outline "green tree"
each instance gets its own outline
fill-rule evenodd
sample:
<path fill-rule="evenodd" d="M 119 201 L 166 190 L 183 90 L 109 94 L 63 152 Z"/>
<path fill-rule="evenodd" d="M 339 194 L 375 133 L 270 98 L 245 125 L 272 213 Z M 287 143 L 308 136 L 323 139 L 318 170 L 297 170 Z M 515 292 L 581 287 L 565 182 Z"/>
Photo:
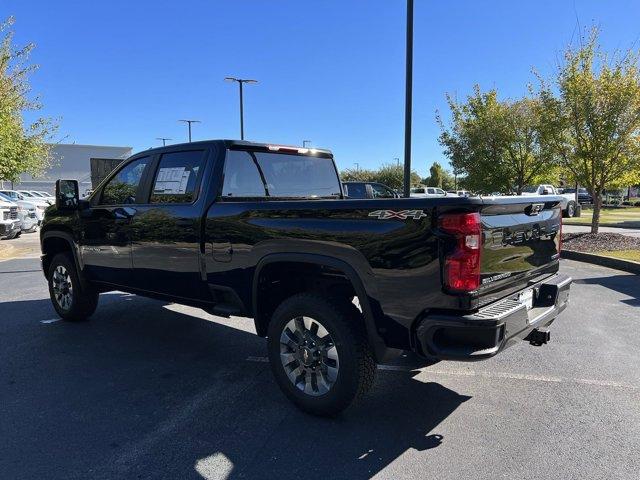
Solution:
<path fill-rule="evenodd" d="M 456 185 L 454 177 L 449 171 L 443 169 L 442 174 L 442 188 L 445 190 L 452 190 L 456 189 Z"/>
<path fill-rule="evenodd" d="M 375 176 L 375 172 L 371 170 L 365 169 L 357 169 L 346 169 L 341 172 L 340 176 L 342 181 L 354 181 L 369 182 L 374 181 Z"/>
<path fill-rule="evenodd" d="M 598 233 L 603 189 L 623 183 L 629 185 L 640 181 L 640 77 L 638 67 L 638 53 L 628 49 L 623 56 L 607 56 L 598 45 L 598 32 L 594 28 L 587 39 L 582 39 L 578 47 L 569 47 L 555 77 L 549 82 L 541 80 L 539 96 L 541 100 L 544 130 L 543 136 L 546 147 L 554 156 L 561 167 L 571 172 L 572 177 L 592 193 L 594 200 L 591 233 Z"/>
<path fill-rule="evenodd" d="M 384 184 L 394 189 L 403 189 L 404 170 L 404 166 L 391 163 L 388 163 L 383 165 L 375 172 L 374 181 Z M 416 171 L 412 169 L 410 183 L 412 187 L 420 184 L 420 177 Z"/>
<path fill-rule="evenodd" d="M 442 188 L 443 180 L 443 173 L 444 171 L 442 167 L 438 162 L 434 162 L 430 168 L 430 175 L 427 180 L 427 186 L 436 187 Z"/>
<path fill-rule="evenodd" d="M 421 183 L 428 186 L 435 186 L 441 188 L 445 190 L 455 190 L 455 180 L 453 175 L 447 170 L 442 167 L 438 162 L 434 162 L 430 168 L 430 176 L 426 177 L 421 180 Z"/>
<path fill-rule="evenodd" d="M 542 177 L 550 181 L 554 180 L 552 169 L 553 159 L 543 147 L 540 140 L 541 114 L 538 98 L 525 98 L 515 101 L 499 101 L 496 89 L 483 93 L 476 84 L 473 94 L 467 97 L 465 103 L 459 103 L 450 96 L 446 96 L 452 115 L 452 123 L 450 128 L 445 127 L 439 116 L 438 118 L 442 131 L 439 140 L 454 169 L 465 177 L 464 184 L 470 189 L 480 191 L 515 191 L 520 194 L 524 186 Z"/>
<path fill-rule="evenodd" d="M 50 163 L 50 148 L 47 142 L 57 127 L 50 119 L 41 117 L 30 123 L 24 124 L 23 113 L 30 111 L 39 111 L 42 107 L 38 100 L 29 98 L 30 89 L 27 77 L 38 67 L 28 63 L 29 56 L 34 47 L 33 43 L 17 49 L 13 45 L 13 28 L 14 19 L 11 17 L 0 25 L 0 180 L 17 181 L 21 173 L 29 173 L 35 176 L 42 173 Z"/>
<path fill-rule="evenodd" d="M 360 169 L 345 169 L 340 174 L 341 181 L 350 181 L 375 182 L 382 183 L 394 189 L 402 189 L 403 185 L 404 171 L 402 165 L 389 163 L 383 165 L 376 170 Z M 411 186 L 420 185 L 420 177 L 414 169 L 411 174 Z"/>

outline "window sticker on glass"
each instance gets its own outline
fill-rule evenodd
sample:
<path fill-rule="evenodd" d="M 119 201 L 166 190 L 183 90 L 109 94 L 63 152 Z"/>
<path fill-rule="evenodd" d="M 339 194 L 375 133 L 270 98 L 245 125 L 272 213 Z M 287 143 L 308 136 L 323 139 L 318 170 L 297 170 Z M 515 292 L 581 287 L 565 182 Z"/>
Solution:
<path fill-rule="evenodd" d="M 185 194 L 186 192 L 191 171 L 185 169 L 185 167 L 171 167 L 169 168 L 160 168 L 154 188 L 154 194 Z"/>

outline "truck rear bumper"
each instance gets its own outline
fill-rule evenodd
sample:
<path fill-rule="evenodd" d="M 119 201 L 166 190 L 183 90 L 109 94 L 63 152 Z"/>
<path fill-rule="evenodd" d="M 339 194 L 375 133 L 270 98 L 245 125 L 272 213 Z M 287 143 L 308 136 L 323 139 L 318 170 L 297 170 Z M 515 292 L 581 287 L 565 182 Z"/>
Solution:
<path fill-rule="evenodd" d="M 517 341 L 526 338 L 533 330 L 549 325 L 567 306 L 572 278 L 565 275 L 557 274 L 540 282 L 529 285 L 525 289 L 484 307 L 472 314 L 460 315 L 445 313 L 435 313 L 429 314 L 421 320 L 416 330 L 417 342 L 420 354 L 431 359 L 472 361 L 485 359 L 493 356 Z"/>

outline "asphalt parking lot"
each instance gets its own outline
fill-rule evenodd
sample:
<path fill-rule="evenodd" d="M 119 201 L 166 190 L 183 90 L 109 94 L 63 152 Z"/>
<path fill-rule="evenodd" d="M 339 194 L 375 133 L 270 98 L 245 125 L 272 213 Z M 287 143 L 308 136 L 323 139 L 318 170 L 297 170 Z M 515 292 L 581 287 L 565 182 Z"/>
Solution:
<path fill-rule="evenodd" d="M 575 278 L 570 305 L 554 325 L 551 344 L 540 348 L 521 344 L 488 361 L 473 364 L 445 362 L 421 369 L 410 358 L 379 370 L 375 388 L 363 402 L 335 419 L 314 418 L 299 412 L 284 398 L 270 376 L 264 340 L 255 336 L 251 320 L 212 317 L 199 310 L 118 293 L 102 294 L 98 310 L 90 322 L 75 324 L 56 321 L 37 258 L 0 261 L 0 479 L 172 478 L 397 478 L 637 479 L 640 466 L 640 283 L 638 276 L 564 260 L 561 269 Z"/>

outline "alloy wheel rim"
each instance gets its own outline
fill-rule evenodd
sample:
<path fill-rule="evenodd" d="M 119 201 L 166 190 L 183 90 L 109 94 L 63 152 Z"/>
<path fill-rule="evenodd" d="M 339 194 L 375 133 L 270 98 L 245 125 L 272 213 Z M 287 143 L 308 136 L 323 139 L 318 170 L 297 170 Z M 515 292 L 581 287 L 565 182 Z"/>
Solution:
<path fill-rule="evenodd" d="M 62 309 L 66 310 L 70 309 L 73 298 L 73 287 L 70 275 L 66 268 L 60 264 L 54 271 L 52 278 L 52 287 L 56 301 Z"/>
<path fill-rule="evenodd" d="M 280 357 L 282 365 L 288 378 L 295 387 L 306 394 L 313 396 L 323 395 L 330 391 L 337 379 L 339 368 L 339 362 L 338 353 L 333 339 L 326 328 L 318 321 L 309 317 L 296 317 L 288 322 L 281 333 L 280 342 Z"/>

